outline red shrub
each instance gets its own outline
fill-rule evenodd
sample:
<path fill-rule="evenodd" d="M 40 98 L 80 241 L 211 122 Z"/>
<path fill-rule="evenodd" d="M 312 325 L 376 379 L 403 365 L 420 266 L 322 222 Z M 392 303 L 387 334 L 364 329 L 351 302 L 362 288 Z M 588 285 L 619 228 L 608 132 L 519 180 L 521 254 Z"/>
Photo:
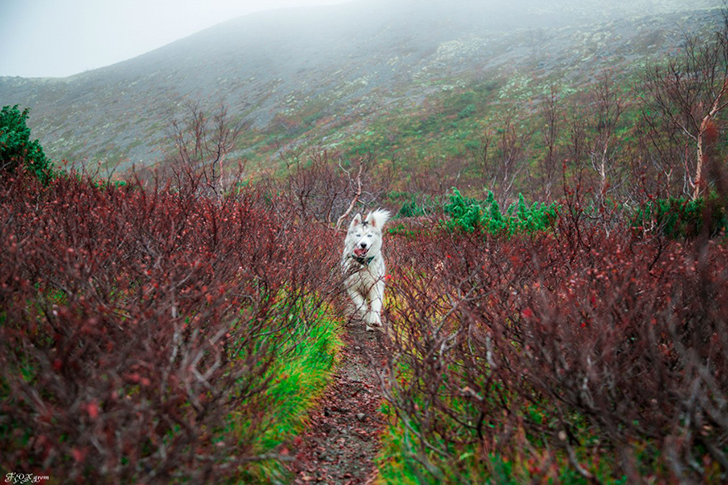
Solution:
<path fill-rule="evenodd" d="M 703 241 L 687 246 L 658 239 L 636 240 L 628 230 L 591 228 L 572 218 L 565 232 L 504 241 L 477 235 L 438 234 L 412 239 L 396 238 L 390 287 L 397 299 L 389 307 L 389 318 L 396 330 L 391 343 L 392 357 L 386 392 L 414 444 L 406 453 L 425 466 L 431 479 L 468 481 L 495 476 L 497 461 L 513 463 L 511 479 L 538 477 L 562 480 L 571 472 L 593 479 L 612 481 L 626 475 L 631 482 L 652 476 L 672 481 L 715 480 L 727 471 L 728 422 L 724 419 L 728 408 L 728 254 L 725 246 Z M 476 454 L 472 460 L 462 459 L 468 449 Z"/>
<path fill-rule="evenodd" d="M 259 459 L 255 441 L 263 429 L 270 367 L 277 348 L 290 337 L 289 324 L 309 325 L 323 298 L 337 287 L 338 251 L 330 251 L 332 232 L 316 226 L 305 232 L 276 220 L 253 190 L 226 198 L 220 203 L 195 197 L 193 191 L 144 190 L 136 186 L 98 188 L 71 176 L 54 181 L 46 190 L 28 178 L 5 180 L 0 188 L 0 239 L 5 250 L 0 253 L 0 430 L 1 468 L 19 473 L 37 472 L 81 483 L 166 483 L 179 479 L 197 483 L 239 475 L 247 462 Z M 235 420 L 235 434 L 229 434 Z"/>

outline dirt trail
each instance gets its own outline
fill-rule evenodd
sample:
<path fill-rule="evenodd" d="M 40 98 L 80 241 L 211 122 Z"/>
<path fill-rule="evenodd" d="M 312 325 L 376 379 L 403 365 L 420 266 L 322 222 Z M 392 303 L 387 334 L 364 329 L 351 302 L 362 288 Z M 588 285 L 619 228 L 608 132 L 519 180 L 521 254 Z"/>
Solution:
<path fill-rule="evenodd" d="M 347 485 L 372 483 L 376 475 L 374 459 L 378 451 L 378 436 L 383 424 L 383 418 L 378 412 L 381 401 L 378 379 L 373 366 L 383 366 L 384 360 L 381 343 L 382 332 L 366 332 L 362 322 L 350 322 L 343 337 L 345 343 L 340 366 L 329 389 L 312 415 L 308 428 L 292 445 L 291 450 L 296 459 L 289 467 L 295 474 L 294 484 L 322 483 L 326 484 Z"/>

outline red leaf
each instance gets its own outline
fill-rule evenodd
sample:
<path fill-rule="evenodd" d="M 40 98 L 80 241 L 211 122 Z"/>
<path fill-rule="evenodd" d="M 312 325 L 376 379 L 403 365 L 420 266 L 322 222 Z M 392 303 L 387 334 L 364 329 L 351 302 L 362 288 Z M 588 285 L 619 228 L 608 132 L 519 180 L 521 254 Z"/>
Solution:
<path fill-rule="evenodd" d="M 94 420 L 99 416 L 99 408 L 97 403 L 95 400 L 93 401 L 87 405 L 87 411 L 91 419 Z"/>
<path fill-rule="evenodd" d="M 72 455 L 75 461 L 80 463 L 84 461 L 87 454 L 87 449 L 85 448 L 73 448 L 72 451 Z"/>

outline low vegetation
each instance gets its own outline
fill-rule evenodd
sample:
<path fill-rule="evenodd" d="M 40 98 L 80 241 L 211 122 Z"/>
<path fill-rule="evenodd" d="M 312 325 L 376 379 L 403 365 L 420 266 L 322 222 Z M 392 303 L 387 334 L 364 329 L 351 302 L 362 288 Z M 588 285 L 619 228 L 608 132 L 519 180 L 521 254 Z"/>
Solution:
<path fill-rule="evenodd" d="M 98 187 L 79 177 L 61 175 L 44 188 L 37 180 L 23 173 L 4 177 L 0 185 L 2 254 L 0 258 L 0 444 L 3 470 L 28 473 L 37 472 L 68 482 L 121 483 L 219 482 L 229 479 L 281 480 L 279 445 L 301 429 L 307 411 L 328 382 L 339 347 L 337 313 L 328 308 L 339 287 L 332 231 L 316 226 L 301 232 L 296 225 L 275 216 L 255 191 L 227 196 L 221 204 L 195 196 L 194 186 L 175 194 L 161 187 L 146 189 L 134 184 Z"/>
<path fill-rule="evenodd" d="M 497 127 L 463 145 L 470 158 L 424 158 L 422 177 L 397 167 L 396 150 L 382 139 L 376 150 L 392 149 L 387 161 L 373 157 L 363 141 L 353 158 L 342 152 L 304 151 L 281 154 L 284 170 L 255 177 L 233 176 L 223 162 L 245 126 L 234 125 L 222 107 L 213 124 L 175 124 L 176 152 L 164 170 L 132 174 L 120 183 L 48 169 L 40 147 L 30 143 L 23 110 L 3 108 L 4 159 L 0 176 L 0 468 L 78 483 L 286 482 L 287 448 L 330 379 L 341 343 L 340 231 L 337 229 L 350 211 L 387 206 L 397 215 L 387 233 L 386 359 L 381 385 L 386 423 L 378 461 L 380 483 L 724 483 L 728 477 L 728 249 L 726 245 L 726 145 L 721 141 L 728 95 L 728 26 L 703 44 L 688 44 L 682 58 L 645 71 L 641 100 L 628 100 L 618 82 L 621 78 L 601 72 L 591 91 L 575 95 L 563 110 L 557 88 L 543 97 L 540 110 L 528 115 L 504 111 Z M 480 99 L 455 92 L 446 118 L 451 123 L 479 123 Z M 443 117 L 431 113 L 406 136 L 435 138 Z M 522 120 L 535 115 L 543 126 L 536 130 Z"/>
<path fill-rule="evenodd" d="M 517 483 L 551 481 L 557 483 L 722 482 L 725 478 L 728 446 L 725 422 L 728 362 L 727 322 L 728 260 L 725 244 L 702 237 L 687 243 L 667 239 L 660 233 L 649 236 L 622 223 L 609 231 L 578 213 L 564 212 L 553 229 L 512 236 L 491 234 L 485 227 L 456 233 L 439 232 L 414 238 L 394 237 L 392 253 L 402 255 L 391 264 L 389 318 L 393 326 L 384 412 L 391 418 L 379 461 L 383 479 L 388 483 Z"/>

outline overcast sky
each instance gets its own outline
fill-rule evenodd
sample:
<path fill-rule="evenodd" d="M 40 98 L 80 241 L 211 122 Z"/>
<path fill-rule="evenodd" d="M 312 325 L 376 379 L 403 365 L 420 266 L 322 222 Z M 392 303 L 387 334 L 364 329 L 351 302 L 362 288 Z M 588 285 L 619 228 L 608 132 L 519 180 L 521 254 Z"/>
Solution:
<path fill-rule="evenodd" d="M 142 54 L 221 22 L 257 11 L 296 6 L 344 3 L 352 0 L 0 0 L 0 76 L 47 77 L 62 77 L 113 64 Z"/>

